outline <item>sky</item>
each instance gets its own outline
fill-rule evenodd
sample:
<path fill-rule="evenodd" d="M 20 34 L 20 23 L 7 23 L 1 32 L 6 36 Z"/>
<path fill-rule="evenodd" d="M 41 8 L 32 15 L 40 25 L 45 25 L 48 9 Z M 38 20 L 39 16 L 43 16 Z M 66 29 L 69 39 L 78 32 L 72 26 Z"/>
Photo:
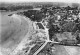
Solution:
<path fill-rule="evenodd" d="M 60 2 L 73 3 L 80 3 L 80 0 L 0 0 L 0 2 L 7 2 L 11 3 L 24 2 Z"/>

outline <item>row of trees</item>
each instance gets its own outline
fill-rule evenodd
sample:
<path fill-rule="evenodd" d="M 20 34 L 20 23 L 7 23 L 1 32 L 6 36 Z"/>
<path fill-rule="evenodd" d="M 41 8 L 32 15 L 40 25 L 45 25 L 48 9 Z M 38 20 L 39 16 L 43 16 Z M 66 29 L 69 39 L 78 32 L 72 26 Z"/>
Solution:
<path fill-rule="evenodd" d="M 28 9 L 33 9 L 33 6 L 29 6 L 31 5 L 27 6 L 12 6 L 4 7 L 0 7 L 0 10 L 11 11 L 21 10 Z"/>
<path fill-rule="evenodd" d="M 23 12 L 26 17 L 28 17 L 33 21 L 41 22 L 40 21 L 46 16 L 44 14 L 37 10 L 30 10 Z"/>

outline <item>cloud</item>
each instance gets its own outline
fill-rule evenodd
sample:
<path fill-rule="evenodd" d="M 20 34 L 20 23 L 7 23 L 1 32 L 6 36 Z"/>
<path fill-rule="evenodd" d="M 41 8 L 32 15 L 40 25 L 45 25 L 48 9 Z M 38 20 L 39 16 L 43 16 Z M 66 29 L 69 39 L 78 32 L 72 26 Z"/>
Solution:
<path fill-rule="evenodd" d="M 78 0 L 0 0 L 0 2 L 11 2 L 9 3 L 14 2 L 64 2 L 67 3 L 65 2 L 70 3 L 80 3 L 80 1 Z"/>

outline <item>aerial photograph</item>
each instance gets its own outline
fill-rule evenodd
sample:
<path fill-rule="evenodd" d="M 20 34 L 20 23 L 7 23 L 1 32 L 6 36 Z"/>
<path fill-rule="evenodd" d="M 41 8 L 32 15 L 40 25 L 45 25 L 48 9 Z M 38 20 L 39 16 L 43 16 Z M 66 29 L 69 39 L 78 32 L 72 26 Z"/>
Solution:
<path fill-rule="evenodd" d="M 0 55 L 80 55 L 80 1 L 78 0 L 0 0 Z"/>

